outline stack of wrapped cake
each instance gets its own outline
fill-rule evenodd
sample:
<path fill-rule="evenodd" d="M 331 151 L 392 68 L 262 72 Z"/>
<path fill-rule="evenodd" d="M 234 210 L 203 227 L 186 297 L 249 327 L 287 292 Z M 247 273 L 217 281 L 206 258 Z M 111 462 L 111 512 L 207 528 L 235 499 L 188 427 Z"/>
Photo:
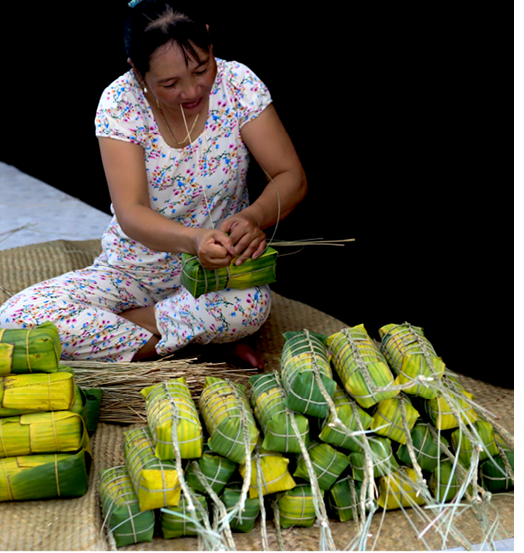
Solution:
<path fill-rule="evenodd" d="M 328 516 L 339 521 L 363 520 L 378 509 L 417 508 L 465 499 L 474 505 L 477 496 L 513 488 L 513 461 L 512 440 L 478 405 L 437 355 L 421 329 L 407 323 L 380 328 L 381 344 L 377 345 L 362 325 L 343 329 L 329 337 L 306 330 L 286 333 L 279 372 L 252 376 L 250 390 L 239 384 L 208 376 L 196 408 L 183 377 L 143 389 L 149 426 L 125 432 L 124 452 L 125 466 L 109 469 L 101 475 L 102 508 L 110 532 L 118 546 L 152 540 L 156 525 L 164 538 L 198 534 L 205 539 L 223 539 L 222 547 L 234 546 L 230 531 L 251 532 L 259 515 L 264 529 L 266 510 L 272 511 L 276 529 L 312 525 L 319 520 L 322 533 L 328 531 Z"/>
<path fill-rule="evenodd" d="M 32 500 L 57 497 L 66 498 L 83 496 L 87 490 L 87 477 L 91 459 L 89 435 L 87 425 L 87 396 L 75 384 L 73 370 L 59 365 L 61 347 L 57 329 L 49 322 L 31 329 L 0 329 L 0 501 Z"/>

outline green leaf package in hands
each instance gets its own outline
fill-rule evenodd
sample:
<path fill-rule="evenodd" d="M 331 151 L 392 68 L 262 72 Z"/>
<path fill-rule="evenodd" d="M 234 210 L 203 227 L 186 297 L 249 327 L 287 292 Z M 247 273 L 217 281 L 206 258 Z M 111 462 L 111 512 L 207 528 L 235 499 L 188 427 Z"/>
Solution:
<path fill-rule="evenodd" d="M 365 411 L 337 384 L 335 392 L 333 396 L 333 400 L 338 418 L 345 427 L 352 432 L 356 432 L 360 430 L 358 422 L 359 419 L 363 430 L 367 430 L 371 425 L 373 418 Z M 334 422 L 331 412 L 329 417 L 323 420 L 321 424 L 321 431 L 319 435 L 319 439 L 324 442 L 334 446 L 354 451 L 361 451 L 360 441 L 362 436 L 353 437 L 335 426 L 328 426 Z"/>
<path fill-rule="evenodd" d="M 325 491 L 329 490 L 344 471 L 350 465 L 350 460 L 348 456 L 325 443 L 312 443 L 308 449 L 309 456 L 320 488 Z M 293 475 L 309 481 L 310 477 L 308 472 L 307 467 L 302 455 L 300 455 L 297 463 L 297 467 Z"/>
<path fill-rule="evenodd" d="M 188 508 L 188 502 L 186 498 L 182 496 L 178 505 L 165 508 L 160 510 L 160 523 L 163 539 L 170 539 L 185 536 L 195 536 L 199 534 L 200 530 L 195 524 L 192 513 Z M 207 503 L 205 497 L 199 494 L 194 494 L 204 511 L 207 512 Z M 205 517 L 196 504 L 195 506 L 195 513 L 197 524 L 200 524 Z"/>
<path fill-rule="evenodd" d="M 393 384 L 394 378 L 386 361 L 362 324 L 354 327 L 342 329 L 341 331 L 329 336 L 327 343 L 332 353 L 332 363 L 346 390 L 363 408 L 368 408 L 383 400 L 398 396 L 398 391 L 394 390 L 377 391 L 378 389 L 385 388 Z"/>
<path fill-rule="evenodd" d="M 243 289 L 270 284 L 276 281 L 276 263 L 278 252 L 271 247 L 267 247 L 265 251 L 256 259 L 248 259 L 239 266 L 235 265 L 236 258 L 226 267 L 214 270 L 203 268 L 197 256 L 183 253 L 182 258 L 181 284 L 196 298 L 206 293 L 232 288 L 237 289 Z"/>
<path fill-rule="evenodd" d="M 432 345 L 425 336 L 422 328 L 413 326 L 407 323 L 401 325 L 389 324 L 378 330 L 381 337 L 381 351 L 396 374 L 395 385 L 408 384 L 417 377 L 421 376 L 425 378 L 441 379 L 444 373 L 445 365 L 437 355 Z M 419 382 L 412 387 L 404 389 L 406 393 L 416 395 L 428 399 L 434 399 L 436 395 L 435 390 Z"/>
<path fill-rule="evenodd" d="M 294 417 L 298 427 L 300 436 L 307 446 L 309 438 L 309 420 L 301 414 L 291 412 L 285 405 L 286 395 L 279 383 L 275 373 L 253 375 L 249 381 L 252 387 L 251 392 L 251 402 L 255 416 L 263 431 L 264 439 L 261 447 L 265 450 L 284 453 L 300 453 L 300 445 L 289 418 Z"/>
<path fill-rule="evenodd" d="M 58 371 L 61 351 L 61 344 L 56 326 L 51 323 L 47 322 L 32 328 L 8 329 L 0 329 L 0 375 L 30 373 L 51 373 Z"/>
<path fill-rule="evenodd" d="M 109 533 L 115 540 L 117 547 L 122 547 L 133 544 L 152 541 L 155 527 L 155 515 L 153 510 L 141 511 L 135 491 L 125 465 L 121 465 L 101 471 L 99 488 L 103 517 Z"/>
<path fill-rule="evenodd" d="M 145 388 L 141 391 L 141 395 L 145 398 L 148 423 L 155 446 L 155 455 L 160 459 L 166 460 L 175 459 L 175 454 L 173 444 L 173 433 L 174 415 L 177 419 L 176 433 L 182 459 L 198 458 L 202 455 L 203 445 L 203 434 L 197 410 L 184 377 L 180 377 Z"/>
<path fill-rule="evenodd" d="M 177 505 L 180 499 L 181 490 L 179 477 L 175 461 L 158 459 L 155 455 L 155 447 L 150 432 L 148 428 L 136 428 L 124 432 L 124 457 L 126 468 L 131 479 L 142 511 Z"/>
<path fill-rule="evenodd" d="M 332 397 L 335 391 L 336 384 L 332 377 L 332 372 L 325 343 L 314 333 L 305 330 L 300 332 L 290 332 L 284 334 L 285 341 L 282 352 L 281 361 L 281 380 L 287 395 L 285 405 L 290 409 L 306 415 L 322 418 L 328 416 L 328 404 L 319 386 L 317 378 L 321 381 L 328 396 Z"/>
<path fill-rule="evenodd" d="M 21 374 L 9 376 L 0 376 L 0 417 L 5 417 L 34 412 L 41 412 L 65 410 L 70 410 L 75 401 L 75 386 L 73 373 L 65 371 L 45 374 Z"/>
<path fill-rule="evenodd" d="M 211 450 L 237 463 L 245 463 L 246 449 L 244 441 L 244 430 L 246 426 L 249 437 L 249 449 L 253 451 L 260 433 L 257 427 L 246 393 L 245 386 L 214 377 L 206 377 L 203 390 L 199 400 L 200 412 L 210 436 L 208 443 Z"/>
<path fill-rule="evenodd" d="M 432 434 L 428 423 L 417 422 L 411 432 L 411 436 L 415 458 L 421 469 L 428 472 L 433 472 L 443 454 L 443 452 Z M 412 461 L 408 451 L 407 445 L 401 445 L 396 452 L 397 459 L 402 463 L 408 466 L 412 467 Z M 449 444 L 445 437 L 441 434 L 440 441 L 448 448 Z"/>
<path fill-rule="evenodd" d="M 90 460 L 90 454 L 83 449 L 74 454 L 61 453 L 12 457 L 0 459 L 0 501 L 38 500 L 42 499 L 80 497 L 87 493 L 88 481 L 88 467 Z"/>

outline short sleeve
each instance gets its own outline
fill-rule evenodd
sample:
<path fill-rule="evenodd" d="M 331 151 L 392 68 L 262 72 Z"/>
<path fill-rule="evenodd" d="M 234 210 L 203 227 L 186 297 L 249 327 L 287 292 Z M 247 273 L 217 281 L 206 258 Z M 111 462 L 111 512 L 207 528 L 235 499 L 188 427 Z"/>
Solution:
<path fill-rule="evenodd" d="M 236 61 L 228 62 L 225 76 L 227 84 L 234 99 L 240 127 L 256 118 L 272 101 L 271 96 L 267 87 L 257 76 L 257 75 L 246 66 Z"/>
<path fill-rule="evenodd" d="M 95 133 L 97 137 L 107 137 L 138 144 L 144 145 L 144 113 L 138 96 L 132 83 L 126 74 L 112 83 L 102 94 L 97 110 L 95 120 Z"/>

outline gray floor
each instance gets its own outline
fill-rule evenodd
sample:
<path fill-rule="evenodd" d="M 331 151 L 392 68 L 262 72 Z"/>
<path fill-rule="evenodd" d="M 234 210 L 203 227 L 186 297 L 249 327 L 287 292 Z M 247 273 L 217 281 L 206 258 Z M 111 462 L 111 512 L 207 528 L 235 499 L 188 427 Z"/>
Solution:
<path fill-rule="evenodd" d="M 7 164 L 0 162 L 0 250 L 57 239 L 80 240 L 100 238 L 111 218 L 108 214 L 102 212 L 30 176 Z M 496 542 L 497 551 L 514 551 L 514 537 L 503 542 Z M 476 545 L 475 550 L 490 550 Z M 463 551 L 463 548 L 456 548 L 449 551 Z"/>
<path fill-rule="evenodd" d="M 80 240 L 100 238 L 111 218 L 108 214 L 102 212 L 30 176 L 7 164 L 0 162 L 0 249 L 4 249 L 58 239 Z"/>

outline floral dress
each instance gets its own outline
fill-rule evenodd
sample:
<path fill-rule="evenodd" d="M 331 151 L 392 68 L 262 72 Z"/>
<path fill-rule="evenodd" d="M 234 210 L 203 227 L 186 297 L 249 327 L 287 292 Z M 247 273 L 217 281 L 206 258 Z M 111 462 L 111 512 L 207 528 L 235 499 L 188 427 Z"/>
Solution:
<path fill-rule="evenodd" d="M 117 314 L 130 309 L 154 305 L 157 326 L 162 336 L 155 349 L 162 355 L 178 350 L 191 342 L 205 343 L 234 341 L 256 332 L 266 320 L 270 309 L 270 293 L 267 286 L 241 290 L 231 289 L 205 294 L 195 300 L 180 283 L 181 255 L 153 250 L 126 236 L 114 215 L 102 238 L 103 252 L 90 267 L 39 283 L 9 299 L 0 309 L 0 328 L 31 327 L 49 320 L 59 328 L 62 344 L 62 357 L 69 359 L 95 359 L 109 361 L 128 361 L 153 336 L 150 332 Z M 268 90 L 255 74 L 242 64 L 217 59 L 217 74 L 209 99 L 209 110 L 204 132 L 189 145 L 181 149 L 170 148 L 161 135 L 148 102 L 131 70 L 116 80 L 102 94 L 95 119 L 96 135 L 138 144 L 143 147 L 151 209 L 187 227 L 218 228 L 222 221 L 250 205 L 246 185 L 249 155 L 240 133 L 242 126 L 257 117 L 272 101 Z"/>

